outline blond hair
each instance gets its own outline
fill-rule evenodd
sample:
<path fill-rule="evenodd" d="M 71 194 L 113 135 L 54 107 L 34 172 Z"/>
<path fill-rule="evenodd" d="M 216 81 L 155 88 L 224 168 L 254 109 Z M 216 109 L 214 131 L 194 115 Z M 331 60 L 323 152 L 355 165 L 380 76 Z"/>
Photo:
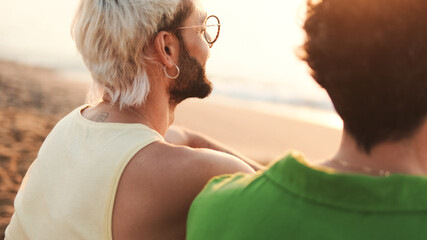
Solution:
<path fill-rule="evenodd" d="M 138 106 L 144 103 L 148 95 L 150 88 L 149 80 L 146 70 L 147 63 L 152 60 L 147 50 L 147 46 L 161 28 L 173 21 L 182 1 L 178 0 L 81 0 L 72 27 L 72 35 L 86 65 L 90 71 L 93 79 L 92 85 L 88 95 L 88 101 L 93 103 L 101 98 L 104 94 L 108 94 L 112 102 L 122 107 Z"/>

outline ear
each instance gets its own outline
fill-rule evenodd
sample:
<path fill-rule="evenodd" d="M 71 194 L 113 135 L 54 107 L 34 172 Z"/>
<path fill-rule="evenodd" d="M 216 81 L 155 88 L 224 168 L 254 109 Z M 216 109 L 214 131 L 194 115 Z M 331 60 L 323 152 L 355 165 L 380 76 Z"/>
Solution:
<path fill-rule="evenodd" d="M 177 37 L 171 33 L 164 31 L 160 31 L 156 36 L 154 43 L 156 52 L 162 64 L 169 68 L 175 67 L 176 62 L 177 63 L 179 55 L 179 41 Z"/>

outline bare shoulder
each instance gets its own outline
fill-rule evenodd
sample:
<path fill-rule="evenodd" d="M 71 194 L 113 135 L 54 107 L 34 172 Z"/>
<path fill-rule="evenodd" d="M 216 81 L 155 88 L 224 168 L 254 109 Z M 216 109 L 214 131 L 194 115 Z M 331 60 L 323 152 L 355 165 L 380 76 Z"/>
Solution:
<path fill-rule="evenodd" d="M 135 155 L 126 167 L 121 177 L 117 191 L 113 219 L 113 231 L 122 234 L 128 230 L 137 231 L 131 234 L 133 236 L 143 237 L 151 239 L 172 239 L 180 239 L 176 236 L 185 236 L 185 226 L 187 214 L 191 203 L 211 177 L 218 175 L 239 172 L 254 172 L 251 168 L 244 162 L 230 155 L 206 149 L 195 149 L 173 145 L 159 141 L 146 146 Z M 163 236 L 153 236 L 159 233 Z M 122 237 L 130 239 L 129 235 Z M 132 227 L 133 223 L 138 225 Z M 122 238 L 116 235 L 117 239 Z"/>
<path fill-rule="evenodd" d="M 192 165 L 193 170 L 197 171 L 210 175 L 209 177 L 225 174 L 240 172 L 251 173 L 255 171 L 246 163 L 240 159 L 232 155 L 225 153 L 209 149 L 202 149 L 183 149 L 183 151 L 186 151 L 189 156 L 189 160 L 188 164 Z"/>
<path fill-rule="evenodd" d="M 127 173 L 134 181 L 137 185 L 137 191 L 141 191 L 142 196 L 150 195 L 152 200 L 158 205 L 162 203 L 169 208 L 168 213 L 172 213 L 176 210 L 185 216 L 189 206 L 193 200 L 211 178 L 223 174 L 230 174 L 238 172 L 245 172 L 249 173 L 254 171 L 247 164 L 235 157 L 228 154 L 206 149 L 195 149 L 187 147 L 173 145 L 160 141 L 148 146 L 136 154 L 133 159 L 129 164 Z"/>
<path fill-rule="evenodd" d="M 239 172 L 245 172 L 249 173 L 254 171 L 248 165 L 241 160 L 231 155 L 224 153 L 208 149 L 197 149 L 186 147 L 173 145 L 159 141 L 148 146 L 136 154 L 130 164 L 134 173 L 144 178 L 150 178 L 144 180 L 152 180 L 156 179 L 160 182 L 166 181 L 169 182 L 168 186 L 177 187 L 173 185 L 185 183 L 189 187 L 194 187 L 199 190 L 206 184 L 208 180 L 214 176 Z"/>

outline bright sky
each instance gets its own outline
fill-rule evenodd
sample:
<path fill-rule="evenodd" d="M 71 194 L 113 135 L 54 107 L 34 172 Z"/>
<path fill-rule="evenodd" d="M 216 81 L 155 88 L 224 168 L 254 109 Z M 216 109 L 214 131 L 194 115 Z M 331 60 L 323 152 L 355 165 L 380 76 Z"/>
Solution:
<path fill-rule="evenodd" d="M 295 49 L 303 42 L 304 36 L 300 27 L 303 20 L 303 14 L 304 0 L 294 0 L 290 1 L 274 0 L 265 1 L 245 0 L 204 0 L 203 2 L 208 13 L 219 16 L 223 25 L 218 43 L 212 49 L 212 54 L 209 67 L 213 70 L 217 68 L 225 70 L 229 73 L 247 77 L 253 75 L 282 79 L 286 77 L 291 78 L 306 78 L 306 66 L 295 57 Z"/>

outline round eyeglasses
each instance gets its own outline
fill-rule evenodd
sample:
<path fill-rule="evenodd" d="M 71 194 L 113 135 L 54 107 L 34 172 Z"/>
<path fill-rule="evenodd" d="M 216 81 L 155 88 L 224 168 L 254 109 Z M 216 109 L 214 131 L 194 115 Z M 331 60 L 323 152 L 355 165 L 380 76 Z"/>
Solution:
<path fill-rule="evenodd" d="M 220 25 L 221 27 L 220 21 L 218 17 L 214 15 L 209 15 L 206 19 L 203 25 L 190 26 L 186 26 L 177 28 L 177 30 L 192 28 L 203 27 L 204 36 L 207 42 L 211 45 L 217 41 L 220 31 Z"/>

